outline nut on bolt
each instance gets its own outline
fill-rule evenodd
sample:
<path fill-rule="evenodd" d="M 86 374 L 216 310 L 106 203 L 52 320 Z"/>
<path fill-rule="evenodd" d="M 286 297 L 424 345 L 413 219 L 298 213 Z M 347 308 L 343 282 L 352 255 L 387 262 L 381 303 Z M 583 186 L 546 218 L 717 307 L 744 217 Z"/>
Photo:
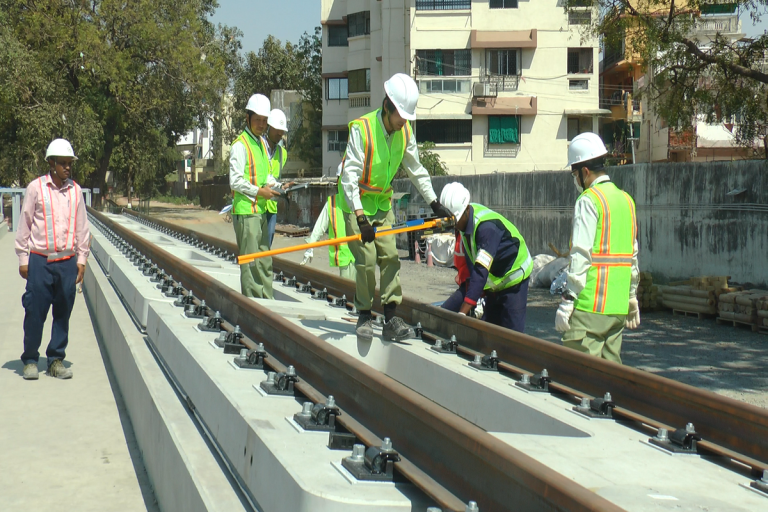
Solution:
<path fill-rule="evenodd" d="M 465 509 L 465 512 L 479 512 L 479 508 L 478 504 L 474 501 L 469 501 Z"/>
<path fill-rule="evenodd" d="M 365 449 L 365 445 L 361 444 L 354 444 L 353 447 L 352 454 L 349 459 L 356 462 L 363 462 L 364 458 Z"/>
<path fill-rule="evenodd" d="M 660 441 L 667 441 L 668 439 L 668 432 L 666 428 L 659 428 L 657 432 L 656 438 Z"/>

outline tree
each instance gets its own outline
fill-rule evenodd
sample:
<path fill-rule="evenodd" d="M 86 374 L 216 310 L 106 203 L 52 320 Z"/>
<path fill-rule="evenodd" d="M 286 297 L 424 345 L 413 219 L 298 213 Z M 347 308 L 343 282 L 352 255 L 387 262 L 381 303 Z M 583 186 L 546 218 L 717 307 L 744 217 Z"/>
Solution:
<path fill-rule="evenodd" d="M 712 40 L 705 40 L 696 29 L 701 20 L 699 15 L 727 5 L 735 12 L 748 13 L 751 20 L 758 22 L 768 9 L 768 0 L 735 0 L 721 6 L 709 0 L 567 0 L 565 10 L 591 5 L 598 14 L 587 27 L 587 34 L 602 36 L 605 49 L 626 47 L 626 52 L 638 55 L 649 79 L 645 94 L 653 102 L 656 112 L 671 126 L 690 128 L 697 118 L 712 123 L 738 118 L 739 122 L 734 134 L 739 144 L 752 147 L 757 137 L 762 136 L 768 141 L 766 127 L 768 120 L 768 33 L 753 39 L 733 41 L 718 33 Z"/>
<path fill-rule="evenodd" d="M 296 147 L 300 158 L 312 167 L 320 167 L 322 163 L 322 108 L 323 104 L 322 91 L 322 32 L 320 27 L 316 27 L 313 35 L 309 35 L 306 31 L 302 36 L 298 44 L 300 58 L 302 62 L 299 89 L 305 102 L 311 107 L 308 111 L 303 108 L 304 121 L 295 136 L 295 141 L 292 145 Z"/>
<path fill-rule="evenodd" d="M 440 155 L 432 151 L 437 147 L 434 142 L 425 141 L 418 146 L 419 152 L 419 158 L 421 163 L 427 170 L 430 176 L 448 176 L 447 165 L 441 160 Z M 394 179 L 401 179 L 409 177 L 401 165 Z"/>
<path fill-rule="evenodd" d="M 149 182 L 151 177 L 143 175 L 158 167 L 148 164 L 165 158 L 179 136 L 214 114 L 227 85 L 229 65 L 240 44 L 226 27 L 214 27 L 207 19 L 217 6 L 215 0 L 75 0 L 65 3 L 55 0 L 0 0 L 0 143 L 13 149 L 2 156 L 4 168 L 16 169 L 20 185 L 22 169 L 32 174 L 41 173 L 44 150 L 50 140 L 60 136 L 71 139 L 78 155 L 77 179 L 97 187 L 104 187 L 106 171 L 112 169 L 122 181 L 143 180 Z"/>

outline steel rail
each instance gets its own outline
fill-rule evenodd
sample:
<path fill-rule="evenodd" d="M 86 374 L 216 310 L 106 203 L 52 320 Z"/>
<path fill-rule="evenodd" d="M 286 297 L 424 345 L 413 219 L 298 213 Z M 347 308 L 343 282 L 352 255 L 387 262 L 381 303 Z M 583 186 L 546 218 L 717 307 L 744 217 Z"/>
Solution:
<path fill-rule="evenodd" d="M 321 394 L 333 394 L 346 411 L 378 437 L 390 436 L 398 452 L 445 489 L 451 489 L 464 501 L 475 500 L 483 511 L 592 511 L 619 512 L 623 509 L 572 481 L 464 419 L 344 352 L 232 289 L 99 213 L 90 211 L 96 218 L 138 249 L 155 264 L 176 276 L 189 287 L 201 291 L 200 296 L 212 310 L 218 310 L 231 323 L 238 324 L 251 339 L 263 342 L 279 360 L 294 366 L 300 379 L 310 382 Z M 135 215 L 160 225 L 154 219 Z M 425 482 L 415 482 L 419 487 L 426 486 Z"/>
<path fill-rule="evenodd" d="M 500 360 L 533 373 L 547 367 L 553 381 L 549 387 L 566 392 L 578 390 L 574 396 L 602 396 L 608 390 L 618 405 L 613 412 L 629 420 L 671 430 L 693 423 L 704 439 L 698 445 L 704 451 L 734 460 L 751 468 L 752 476 L 759 477 L 768 467 L 768 412 L 755 406 L 650 373 L 583 354 L 560 345 L 509 330 L 404 297 L 397 311 L 410 323 L 421 322 L 424 329 L 445 337 L 455 334 L 461 345 L 478 353 L 488 354 L 495 349 Z M 355 292 L 355 282 L 281 258 L 273 258 L 274 270 L 305 278 L 318 288 L 327 288 L 330 293 L 352 297 Z M 160 225 L 237 254 L 237 245 L 170 223 L 131 212 L 135 216 L 148 219 Z"/>

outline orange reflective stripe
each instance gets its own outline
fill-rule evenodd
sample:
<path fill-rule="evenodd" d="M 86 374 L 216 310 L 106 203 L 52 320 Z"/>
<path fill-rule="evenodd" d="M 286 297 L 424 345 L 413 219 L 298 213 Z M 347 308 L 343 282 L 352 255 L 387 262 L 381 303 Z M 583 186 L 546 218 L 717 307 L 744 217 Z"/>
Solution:
<path fill-rule="evenodd" d="M 603 219 L 601 225 L 601 242 L 600 253 L 608 253 L 610 245 L 610 211 L 608 205 L 607 199 L 601 191 L 595 187 L 593 187 L 588 190 L 593 193 L 599 200 L 603 210 Z"/>
<path fill-rule="evenodd" d="M 244 137 L 243 136 L 241 142 L 247 150 L 248 160 L 250 181 L 254 186 L 258 186 L 257 183 L 255 168 L 254 159 L 252 152 Z M 258 199 L 257 197 L 256 201 L 251 203 L 252 214 L 256 212 L 256 204 Z"/>
<path fill-rule="evenodd" d="M 404 143 L 404 148 L 407 148 L 408 143 L 411 137 L 411 132 L 412 134 L 409 123 L 407 120 L 403 127 Z"/>
<path fill-rule="evenodd" d="M 374 150 L 374 142 L 373 133 L 368 118 L 361 118 L 359 119 L 362 123 L 365 131 L 365 161 L 363 166 L 364 170 L 363 176 L 359 183 L 367 185 L 370 184 L 372 169 Z"/>
<path fill-rule="evenodd" d="M 604 313 L 607 300 L 607 289 L 609 268 L 605 266 L 598 267 L 598 278 L 595 301 L 595 311 L 602 313 Z"/>
<path fill-rule="evenodd" d="M 633 244 L 637 236 L 637 231 L 636 214 L 634 205 L 629 195 L 629 194 L 624 193 L 625 199 L 627 200 L 630 212 L 632 225 L 632 236 Z"/>

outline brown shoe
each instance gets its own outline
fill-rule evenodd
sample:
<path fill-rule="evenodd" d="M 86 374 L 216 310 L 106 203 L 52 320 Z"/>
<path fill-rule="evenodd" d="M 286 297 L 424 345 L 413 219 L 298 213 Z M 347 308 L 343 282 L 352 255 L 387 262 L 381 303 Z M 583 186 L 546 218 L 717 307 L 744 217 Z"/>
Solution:
<path fill-rule="evenodd" d="M 39 376 L 38 368 L 36 363 L 25 364 L 23 370 L 23 378 L 26 380 L 38 380 Z"/>
<path fill-rule="evenodd" d="M 73 374 L 71 369 L 65 367 L 61 360 L 55 360 L 48 368 L 47 373 L 49 376 L 61 379 L 68 379 L 72 378 Z"/>

